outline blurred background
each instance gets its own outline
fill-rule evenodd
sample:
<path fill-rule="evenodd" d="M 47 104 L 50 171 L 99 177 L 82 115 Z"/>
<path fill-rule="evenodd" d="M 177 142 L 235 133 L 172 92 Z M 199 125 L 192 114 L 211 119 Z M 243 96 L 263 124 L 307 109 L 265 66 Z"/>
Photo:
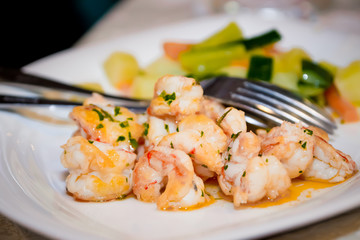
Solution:
<path fill-rule="evenodd" d="M 50 54 L 70 47 L 95 23 L 115 4 L 122 0 L 38 0 L 34 1 L 24 0 L 12 0 L 10 1 L 1 1 L 0 6 L 1 11 L 0 18 L 0 27 L 1 31 L 0 44 L 0 66 L 15 67 L 20 67 Z"/>
<path fill-rule="evenodd" d="M 341 30 L 360 33 L 360 27 L 359 23 L 360 17 L 360 0 L 354 0 L 214 0 L 55 0 L 51 1 L 45 0 L 30 1 L 26 0 L 14 0 L 12 1 L 1 1 L 0 6 L 1 11 L 0 18 L 1 35 L 0 40 L 0 66 L 13 67 L 21 67 L 36 60 L 51 54 L 73 46 L 86 43 L 88 37 L 91 41 L 115 37 L 118 32 L 125 34 L 151 27 L 201 16 L 221 13 L 234 14 L 249 13 L 264 14 L 268 16 L 280 16 L 293 17 L 313 21 L 317 21 Z M 108 18 L 99 26 L 95 26 L 104 15 Z M 91 34 L 87 34 L 91 28 Z"/>

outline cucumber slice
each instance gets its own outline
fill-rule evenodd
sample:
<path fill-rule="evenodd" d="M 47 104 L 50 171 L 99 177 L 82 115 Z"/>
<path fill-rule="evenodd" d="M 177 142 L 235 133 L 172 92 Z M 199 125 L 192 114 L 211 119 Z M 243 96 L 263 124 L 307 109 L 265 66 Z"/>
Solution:
<path fill-rule="evenodd" d="M 249 68 L 247 76 L 248 79 L 261 80 L 266 81 L 270 81 L 272 76 L 273 63 L 273 59 L 269 57 L 255 55 L 251 57 L 250 62 Z"/>
<path fill-rule="evenodd" d="M 327 88 L 332 84 L 333 80 L 333 76 L 329 71 L 317 64 L 311 61 L 307 60 L 303 59 L 305 60 L 302 60 L 302 76 L 300 80 L 300 82 L 310 85 L 314 87 L 322 88 L 326 89 Z"/>
<path fill-rule="evenodd" d="M 227 26 L 218 32 L 201 42 L 197 44 L 192 47 L 193 50 L 197 50 L 209 48 L 216 47 L 223 44 L 243 39 L 243 35 L 241 30 L 235 22 L 230 22 Z"/>

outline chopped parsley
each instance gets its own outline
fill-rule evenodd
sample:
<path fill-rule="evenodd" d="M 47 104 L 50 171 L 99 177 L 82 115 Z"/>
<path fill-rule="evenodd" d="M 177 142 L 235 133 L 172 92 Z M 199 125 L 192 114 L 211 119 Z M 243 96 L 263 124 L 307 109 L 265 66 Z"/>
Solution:
<path fill-rule="evenodd" d="M 87 141 L 91 144 L 95 143 L 93 142 L 95 141 L 89 140 Z"/>
<path fill-rule="evenodd" d="M 268 158 L 267 157 L 265 161 L 268 162 Z"/>
<path fill-rule="evenodd" d="M 305 129 L 304 132 L 305 133 L 311 136 L 312 134 L 313 136 L 313 131 L 309 129 Z"/>
<path fill-rule="evenodd" d="M 227 170 L 228 166 L 229 165 L 225 165 L 224 168 L 224 170 Z"/>
<path fill-rule="evenodd" d="M 230 161 L 232 155 L 230 154 L 228 154 L 228 156 L 227 160 Z"/>
<path fill-rule="evenodd" d="M 174 91 L 172 94 L 167 94 L 165 90 L 164 91 L 163 90 L 159 96 L 163 98 L 167 103 L 169 105 L 176 99 L 176 95 Z"/>
<path fill-rule="evenodd" d="M 203 137 L 204 133 L 205 132 L 201 131 L 200 137 Z"/>
<path fill-rule="evenodd" d="M 172 141 L 171 143 L 170 141 L 170 145 L 173 150 L 174 148 Z"/>
<path fill-rule="evenodd" d="M 127 195 L 125 194 L 123 194 L 116 199 L 121 200 L 122 200 L 126 198 Z"/>
<path fill-rule="evenodd" d="M 200 165 L 205 168 L 208 168 L 208 166 L 204 164 Z"/>
<path fill-rule="evenodd" d="M 132 119 L 134 118 L 131 117 L 127 118 L 127 120 L 134 120 Z"/>
<path fill-rule="evenodd" d="M 104 128 L 104 125 L 100 123 L 100 125 L 99 123 L 96 127 L 96 129 L 98 129 Z"/>
<path fill-rule="evenodd" d="M 111 121 L 113 122 L 114 120 L 110 114 L 106 111 L 100 108 L 100 110 L 100 112 L 98 109 L 94 108 L 91 110 L 95 112 L 98 114 L 99 118 L 99 120 L 102 121 L 106 118 L 107 118 Z M 97 106 L 93 105 L 94 106 L 98 108 Z"/>
<path fill-rule="evenodd" d="M 179 132 L 179 127 L 177 125 L 176 132 Z"/>
<path fill-rule="evenodd" d="M 114 110 L 114 114 L 115 116 L 120 115 L 122 114 L 120 110 L 122 109 L 118 106 L 116 106 Z"/>
<path fill-rule="evenodd" d="M 145 129 L 144 130 L 144 134 L 143 132 L 144 136 L 146 136 L 148 135 L 149 127 L 149 123 L 144 123 L 143 125 Z"/>
<path fill-rule="evenodd" d="M 302 169 L 301 171 L 300 169 L 299 173 L 303 173 Z"/>
<path fill-rule="evenodd" d="M 305 141 L 306 142 L 302 142 L 300 139 L 299 143 L 303 149 L 306 149 L 306 146 L 307 142 Z"/>
<path fill-rule="evenodd" d="M 105 120 L 104 119 L 104 115 L 98 110 L 94 108 L 94 109 L 91 110 L 95 112 L 98 114 L 100 122 L 101 121 Z"/>
<path fill-rule="evenodd" d="M 235 140 L 239 135 L 242 131 L 237 132 L 239 133 L 234 134 L 234 133 L 230 136 L 232 137 L 230 138 Z"/>
<path fill-rule="evenodd" d="M 104 118 L 108 118 L 110 121 L 114 122 L 114 120 L 110 114 L 106 111 L 102 109 L 101 108 L 101 112 L 104 114 Z"/>
<path fill-rule="evenodd" d="M 124 121 L 120 123 L 120 127 L 123 128 L 129 127 L 129 125 L 128 121 Z"/>
<path fill-rule="evenodd" d="M 164 125 L 165 130 L 169 133 L 169 125 L 167 124 Z"/>
<path fill-rule="evenodd" d="M 137 149 L 138 147 L 138 141 L 137 143 L 136 139 L 132 138 L 131 133 L 131 132 L 128 133 L 130 144 L 131 145 L 133 149 Z"/>
<path fill-rule="evenodd" d="M 242 177 L 245 177 L 246 175 L 246 170 L 245 170 L 242 175 Z"/>
<path fill-rule="evenodd" d="M 216 123 L 219 127 L 221 123 L 229 112 L 233 109 L 231 108 L 227 111 L 220 117 L 219 118 L 216 122 Z"/>
<path fill-rule="evenodd" d="M 120 136 L 117 138 L 117 142 L 122 141 L 124 141 L 126 138 L 124 136 Z"/>
<path fill-rule="evenodd" d="M 138 147 L 138 141 L 137 143 L 136 139 L 131 138 L 130 141 L 130 143 L 133 148 L 133 149 L 137 149 Z"/>

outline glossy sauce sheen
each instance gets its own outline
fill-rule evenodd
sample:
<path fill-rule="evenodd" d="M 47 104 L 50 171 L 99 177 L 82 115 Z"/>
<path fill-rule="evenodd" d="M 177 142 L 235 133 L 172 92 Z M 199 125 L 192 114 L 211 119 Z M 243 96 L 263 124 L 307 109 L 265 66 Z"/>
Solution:
<path fill-rule="evenodd" d="M 286 193 L 274 200 L 266 199 L 260 201 L 256 203 L 251 203 L 242 205 L 239 209 L 252 208 L 265 208 L 284 204 L 292 202 L 299 201 L 299 197 L 303 194 L 303 200 L 307 199 L 312 197 L 312 193 L 314 190 L 318 190 L 327 188 L 335 186 L 341 183 L 332 183 L 309 181 L 310 180 L 293 179 L 292 184 Z M 200 209 L 208 206 L 216 202 L 216 200 L 222 200 L 232 202 L 232 196 L 227 196 L 223 194 L 218 184 L 217 183 L 216 179 L 212 179 L 205 182 L 206 193 L 209 197 L 209 200 L 204 203 L 199 204 L 189 207 L 174 209 L 163 209 L 161 210 L 170 211 L 176 210 L 181 211 L 190 211 Z M 120 199 L 115 199 L 120 201 L 129 198 L 136 198 L 131 192 L 130 194 Z M 83 202 L 88 202 L 82 200 L 76 199 L 76 201 Z M 72 196 L 72 193 L 67 192 L 68 195 Z"/>
<path fill-rule="evenodd" d="M 249 204 L 244 205 L 243 207 L 262 208 L 281 205 L 287 203 L 293 202 L 296 201 L 305 200 L 311 198 L 312 196 L 313 191 L 327 188 L 332 187 L 340 183 L 334 183 L 318 182 L 306 180 L 297 179 L 293 179 L 292 184 L 286 193 L 282 196 L 281 196 L 274 200 L 265 199 L 258 202 L 257 203 Z M 300 198 L 298 197 L 303 196 Z"/>
<path fill-rule="evenodd" d="M 314 191 L 331 187 L 335 186 L 340 183 L 332 183 L 309 181 L 310 180 L 293 179 L 292 184 L 286 193 L 274 200 L 266 199 L 260 201 L 256 203 L 251 203 L 242 205 L 239 209 L 250 208 L 263 208 L 275 206 L 293 202 L 296 203 L 296 201 L 305 200 L 311 198 Z M 211 180 L 206 182 L 205 185 L 208 192 L 213 196 L 215 200 L 223 200 L 232 202 L 232 196 L 227 196 L 223 194 L 221 190 L 216 181 Z"/>

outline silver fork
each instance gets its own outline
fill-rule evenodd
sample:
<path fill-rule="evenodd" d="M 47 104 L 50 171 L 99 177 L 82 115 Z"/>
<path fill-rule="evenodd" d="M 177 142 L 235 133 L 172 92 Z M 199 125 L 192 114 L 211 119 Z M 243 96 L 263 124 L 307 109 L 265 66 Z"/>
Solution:
<path fill-rule="evenodd" d="M 325 111 L 309 101 L 279 87 L 265 82 L 256 81 L 252 81 L 245 79 L 221 76 L 201 82 L 206 97 L 216 100 L 226 105 L 235 107 L 242 110 L 246 113 L 246 119 L 249 124 L 257 127 L 268 128 L 279 125 L 285 120 L 293 123 L 302 122 L 306 125 L 312 125 L 321 128 L 331 134 L 337 126 L 331 116 Z M 81 96 L 86 97 L 95 92 L 48 79 L 24 73 L 19 70 L 0 68 L 0 83 L 11 85 L 15 85 L 44 95 L 44 91 L 53 91 L 60 92 L 62 96 L 67 95 L 68 98 Z M 82 105 L 81 101 L 76 102 L 65 99 L 50 99 L 38 97 L 24 97 L 4 95 L 0 95 L 0 108 L 12 108 L 27 105 Z M 129 108 L 135 111 L 140 112 L 144 111 L 149 104 L 148 100 L 135 99 L 105 94 L 98 92 L 118 105 Z"/>

